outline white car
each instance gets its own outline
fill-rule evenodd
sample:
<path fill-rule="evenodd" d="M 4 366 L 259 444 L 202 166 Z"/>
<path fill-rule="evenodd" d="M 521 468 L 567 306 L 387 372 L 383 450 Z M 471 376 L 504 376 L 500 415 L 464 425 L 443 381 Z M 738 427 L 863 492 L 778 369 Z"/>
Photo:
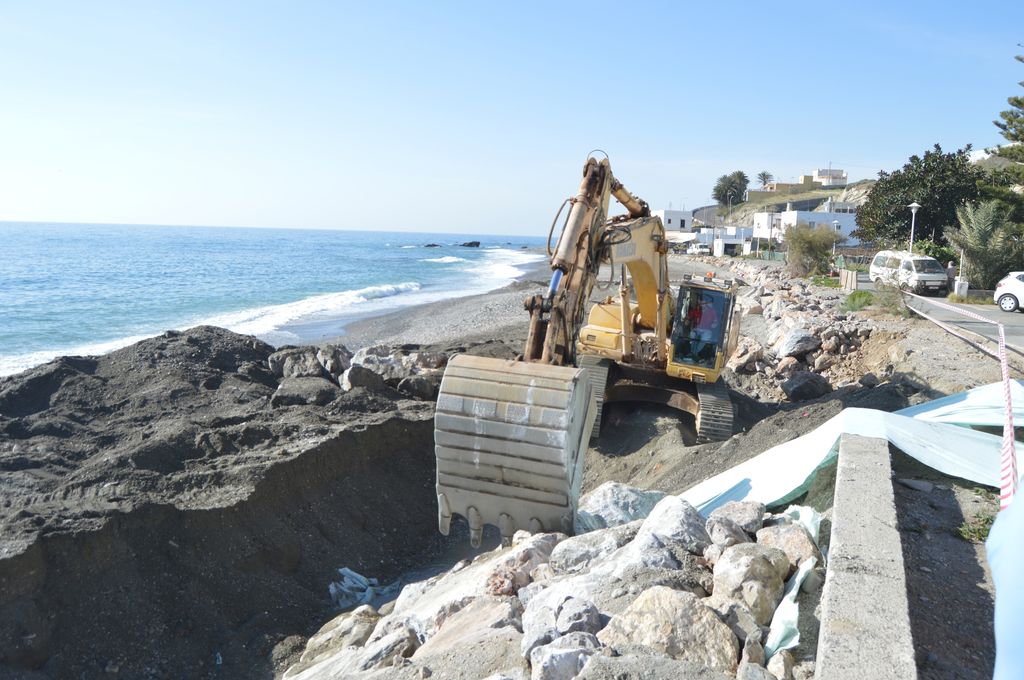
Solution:
<path fill-rule="evenodd" d="M 704 244 L 694 244 L 689 247 L 686 252 L 690 255 L 710 255 L 711 251 L 709 246 Z"/>
<path fill-rule="evenodd" d="M 1003 312 L 1013 312 L 1019 309 L 1024 298 L 1024 272 L 1011 272 L 997 283 L 993 296 L 993 300 L 1000 308 Z"/>
<path fill-rule="evenodd" d="M 881 251 L 873 259 L 869 269 L 869 276 L 872 282 L 876 284 L 880 282 L 919 294 L 940 294 L 944 295 L 948 293 L 948 283 L 946 273 L 941 264 L 933 258 L 904 251 Z"/>

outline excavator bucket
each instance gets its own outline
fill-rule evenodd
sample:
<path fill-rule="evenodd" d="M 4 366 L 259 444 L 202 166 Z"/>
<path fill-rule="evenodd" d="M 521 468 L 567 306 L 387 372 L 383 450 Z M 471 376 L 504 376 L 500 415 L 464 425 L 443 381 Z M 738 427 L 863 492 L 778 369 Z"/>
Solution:
<path fill-rule="evenodd" d="M 472 546 L 479 546 L 484 523 L 499 527 L 503 541 L 509 541 L 516 530 L 571 532 L 582 480 L 583 463 L 593 421 L 594 391 L 586 369 L 459 355 L 450 359 L 441 383 L 435 418 L 436 485 L 440 533 L 448 534 L 453 513 L 467 518 Z"/>

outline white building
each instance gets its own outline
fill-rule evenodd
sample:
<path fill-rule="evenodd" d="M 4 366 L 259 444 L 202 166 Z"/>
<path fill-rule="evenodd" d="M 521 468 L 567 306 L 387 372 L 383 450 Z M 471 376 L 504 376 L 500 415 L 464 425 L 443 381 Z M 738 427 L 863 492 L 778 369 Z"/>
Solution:
<path fill-rule="evenodd" d="M 840 169 L 829 168 L 827 169 L 817 169 L 814 174 L 813 181 L 820 183 L 822 187 L 843 187 L 847 185 L 848 179 L 848 175 L 845 171 Z"/>
<path fill-rule="evenodd" d="M 773 239 L 777 242 L 783 242 L 786 228 L 803 222 L 811 227 L 824 226 L 837 229 L 847 239 L 843 244 L 849 246 L 858 245 L 859 241 L 852 237 L 852 232 L 857 229 L 856 214 L 854 209 L 847 210 L 846 205 L 828 203 L 824 205 L 834 209 L 821 211 L 788 210 L 772 213 L 755 213 L 753 237 L 759 239 Z"/>
<path fill-rule="evenodd" d="M 692 231 L 692 216 L 689 211 L 675 210 L 654 210 L 652 215 L 660 218 L 667 233 L 676 232 L 685 232 Z"/>

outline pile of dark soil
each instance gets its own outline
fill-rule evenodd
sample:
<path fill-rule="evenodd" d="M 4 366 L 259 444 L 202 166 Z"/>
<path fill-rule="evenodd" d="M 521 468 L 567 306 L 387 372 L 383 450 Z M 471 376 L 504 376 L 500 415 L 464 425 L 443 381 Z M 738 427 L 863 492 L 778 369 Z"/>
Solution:
<path fill-rule="evenodd" d="M 63 358 L 0 382 L 0 676 L 16 678 L 122 677 L 271 678 L 331 612 L 327 586 L 342 565 L 387 580 L 448 546 L 437 533 L 433 487 L 432 402 L 411 401 L 391 391 L 369 393 L 358 387 L 325 406 L 270 406 L 278 381 L 267 367 L 270 345 L 217 328 L 202 327 L 181 333 L 169 333 L 98 358 Z"/>

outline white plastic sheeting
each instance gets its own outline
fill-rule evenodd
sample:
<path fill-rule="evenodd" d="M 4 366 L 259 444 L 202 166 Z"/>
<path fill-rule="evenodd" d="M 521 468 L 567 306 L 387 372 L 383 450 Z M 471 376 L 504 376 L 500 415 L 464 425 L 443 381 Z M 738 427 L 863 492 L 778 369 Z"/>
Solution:
<path fill-rule="evenodd" d="M 930 411 L 922 408 L 914 417 L 869 409 L 847 408 L 809 433 L 773 448 L 685 491 L 681 496 L 705 514 L 729 501 L 756 500 L 770 507 L 783 505 L 804 493 L 819 468 L 829 463 L 837 453 L 839 436 L 845 433 L 885 439 L 920 462 L 943 473 L 994 487 L 999 487 L 1001 437 L 926 419 Z M 997 384 L 999 405 L 1003 403 L 1001 384 Z M 1016 443 L 1018 457 L 1024 450 L 1024 446 Z M 950 409 L 945 417 L 956 417 Z"/>
<path fill-rule="evenodd" d="M 967 426 L 981 426 L 1002 427 L 1006 416 L 1003 383 L 994 383 L 897 411 L 898 414 L 928 421 Z M 1014 422 L 1024 423 L 1024 382 L 1011 379 L 1010 384 Z"/>
<path fill-rule="evenodd" d="M 1018 496 L 1009 507 L 998 514 L 986 542 L 987 555 L 996 591 L 994 624 L 996 647 L 996 656 L 993 680 L 1018 680 L 1024 668 L 1024 647 L 1020 644 L 1024 636 L 1024 621 L 1021 616 L 1024 609 L 1024 543 L 1021 539 L 1024 534 L 1024 500 Z"/>
<path fill-rule="evenodd" d="M 347 609 L 358 605 L 367 604 L 379 597 L 393 598 L 397 593 L 399 586 L 398 582 L 385 586 L 380 586 L 377 579 L 365 577 L 346 567 L 338 569 L 342 581 L 332 582 L 328 585 L 329 594 L 338 607 L 342 609 Z"/>

